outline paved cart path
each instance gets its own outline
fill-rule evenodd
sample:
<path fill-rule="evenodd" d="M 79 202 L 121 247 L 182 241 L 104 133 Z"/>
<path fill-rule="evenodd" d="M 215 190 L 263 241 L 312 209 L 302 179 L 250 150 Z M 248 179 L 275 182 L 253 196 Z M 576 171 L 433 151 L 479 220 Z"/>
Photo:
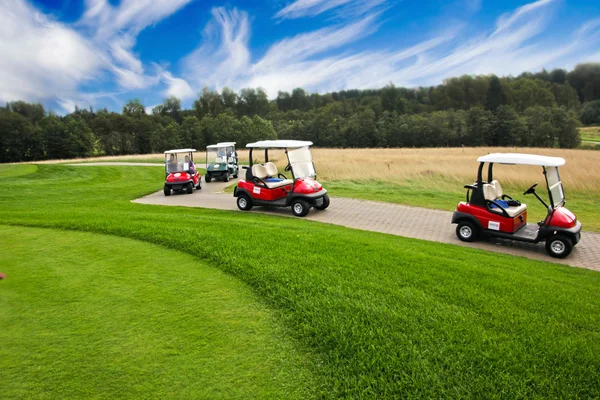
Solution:
<path fill-rule="evenodd" d="M 331 198 L 331 203 L 328 209 L 324 211 L 311 210 L 306 219 L 363 230 L 372 231 L 487 250 L 535 259 L 553 262 L 600 271 L 600 234 L 583 231 L 581 240 L 569 257 L 563 260 L 553 259 L 546 254 L 543 244 L 530 244 L 503 240 L 483 241 L 472 243 L 465 243 L 458 240 L 455 235 L 455 225 L 450 224 L 452 212 L 436 210 L 363 200 L 344 198 Z M 160 191 L 133 201 L 143 204 L 196 207 L 235 211 L 239 212 L 232 194 L 224 192 L 225 188 L 235 182 L 231 181 L 227 183 L 221 182 L 204 183 L 204 188 L 190 195 L 176 194 L 167 197 Z M 294 218 L 289 208 L 275 208 L 255 207 L 251 212 L 258 212 Z"/>

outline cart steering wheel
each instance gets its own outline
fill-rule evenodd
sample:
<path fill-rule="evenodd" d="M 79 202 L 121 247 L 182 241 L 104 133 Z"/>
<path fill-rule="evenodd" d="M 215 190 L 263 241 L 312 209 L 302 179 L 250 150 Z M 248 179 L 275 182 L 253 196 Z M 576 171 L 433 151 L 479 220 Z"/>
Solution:
<path fill-rule="evenodd" d="M 538 184 L 537 182 L 534 184 L 528 189 L 522 194 L 524 195 L 531 194 L 535 192 L 535 188 L 536 188 Z"/>

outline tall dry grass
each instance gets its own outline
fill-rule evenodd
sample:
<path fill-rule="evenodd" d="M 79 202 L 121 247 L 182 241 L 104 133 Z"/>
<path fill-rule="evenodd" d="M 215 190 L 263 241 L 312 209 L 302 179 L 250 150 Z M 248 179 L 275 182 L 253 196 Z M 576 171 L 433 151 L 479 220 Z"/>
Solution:
<path fill-rule="evenodd" d="M 567 190 L 600 192 L 600 151 L 578 150 L 523 148 L 434 148 L 425 149 L 314 149 L 313 156 L 320 179 L 325 180 L 370 180 L 377 179 L 398 183 L 410 181 L 415 183 L 422 182 L 454 187 L 475 181 L 478 164 L 476 160 L 479 156 L 496 152 L 525 153 L 561 157 L 566 160 L 566 165 L 560 169 L 562 179 Z M 519 187 L 527 187 L 536 182 L 543 183 L 542 167 L 497 165 L 494 169 L 494 177 L 506 186 Z"/>

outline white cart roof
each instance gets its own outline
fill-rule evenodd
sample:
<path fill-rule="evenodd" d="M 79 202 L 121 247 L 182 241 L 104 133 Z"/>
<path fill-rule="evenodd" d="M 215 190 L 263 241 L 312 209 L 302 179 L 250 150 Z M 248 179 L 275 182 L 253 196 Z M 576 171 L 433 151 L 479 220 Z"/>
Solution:
<path fill-rule="evenodd" d="M 477 162 L 483 162 L 505 164 L 533 165 L 537 166 L 556 167 L 563 166 L 565 163 L 565 159 L 558 157 L 552 157 L 530 154 L 508 153 L 493 153 L 478 158 Z"/>
<path fill-rule="evenodd" d="M 165 151 L 164 154 L 177 153 L 183 153 L 196 152 L 196 149 L 186 148 L 188 149 L 177 149 Z"/>
<path fill-rule="evenodd" d="M 254 143 L 250 143 L 245 146 L 248 148 L 263 148 L 261 149 L 270 148 L 299 148 L 309 146 L 311 146 L 313 143 L 309 141 L 287 140 L 266 140 L 264 141 L 259 141 Z"/>
<path fill-rule="evenodd" d="M 223 143 L 219 143 L 212 145 L 207 146 L 207 150 L 209 148 L 215 148 L 228 147 L 235 146 L 236 142 L 221 142 Z"/>

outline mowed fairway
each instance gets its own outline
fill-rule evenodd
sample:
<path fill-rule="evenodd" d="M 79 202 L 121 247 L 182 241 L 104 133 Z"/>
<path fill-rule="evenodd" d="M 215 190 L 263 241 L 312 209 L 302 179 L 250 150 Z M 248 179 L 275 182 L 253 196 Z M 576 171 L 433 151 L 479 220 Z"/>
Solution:
<path fill-rule="evenodd" d="M 0 369 L 3 383 L 0 398 L 214 398 L 285 397 L 305 398 L 310 395 L 311 374 L 306 363 L 274 323 L 274 318 L 246 287 L 233 278 L 187 254 L 144 242 L 104 235 L 45 229 L 0 226 L 0 265 L 9 278 L 0 282 Z"/>
<path fill-rule="evenodd" d="M 218 268 L 246 285 L 276 319 L 273 323 L 298 358 L 288 359 L 284 345 L 283 355 L 291 371 L 305 365 L 313 374 L 298 378 L 315 391 L 303 394 L 301 385 L 296 393 L 307 397 L 402 398 L 410 397 L 531 398 L 600 397 L 600 273 L 459 247 L 349 229 L 302 220 L 247 213 L 134 204 L 129 201 L 160 189 L 164 175 L 160 167 L 74 167 L 42 164 L 18 177 L 0 173 L 0 217 L 5 224 L 53 228 L 68 232 L 75 230 L 135 239 L 153 243 L 154 260 L 173 249 L 190 254 L 190 262 L 166 276 L 169 281 L 182 277 L 194 280 L 193 258 L 208 268 Z M 52 364 L 68 343 L 49 341 L 41 344 L 33 364 Z M 30 332 L 22 328 L 24 316 L 3 313 L 10 337 L 3 342 L 26 341 Z M 16 295 L 10 285 L 23 285 L 15 293 L 24 292 L 33 282 L 11 282 L 12 271 L 7 281 L 0 281 L 1 309 Z M 145 297 L 146 307 L 172 313 L 164 297 Z M 298 388 L 296 378 L 282 372 L 274 389 Z M 153 340 L 139 335 L 139 357 L 151 357 Z M 21 313 L 35 312 L 37 297 L 24 295 Z M 188 300 L 175 312 L 193 314 L 203 307 Z M 133 270 L 128 275 L 132 288 L 150 278 Z M 181 376 L 181 387 L 191 386 L 201 378 L 194 374 Z M 187 340 L 179 351 L 192 353 L 199 351 L 197 342 Z M 67 328 L 60 324 L 46 326 L 50 336 L 63 334 Z M 69 388 L 72 375 L 59 375 L 54 385 Z M 145 382 L 148 388 L 165 388 L 160 376 Z M 119 385 L 130 385 L 132 372 L 123 367 L 124 378 Z M 99 284 L 91 278 L 81 280 L 81 286 L 95 288 Z M 16 345 L 17 357 L 27 357 L 28 347 Z M 2 239 L 1 253 L 16 246 L 6 239 Z M 43 388 L 34 387 L 28 397 L 43 397 Z M 232 344 L 229 350 L 242 360 L 247 356 Z M 173 323 L 171 334 L 181 334 L 186 328 Z M 193 357 L 187 358 L 185 368 L 198 368 Z M 104 267 L 118 273 L 116 262 L 108 262 Z M 135 301 L 126 297 L 122 300 L 135 310 Z M 44 236 L 50 245 L 55 241 L 56 234 Z M 89 307 L 102 308 L 101 298 Z M 84 336 L 82 346 L 95 342 Z M 42 240 L 22 240 L 33 246 Z M 104 330 L 113 334 L 120 326 Z M 255 397 L 273 397 L 259 392 Z M 42 286 L 48 291 L 51 279 Z M 202 192 L 195 195 L 201 203 Z"/>

